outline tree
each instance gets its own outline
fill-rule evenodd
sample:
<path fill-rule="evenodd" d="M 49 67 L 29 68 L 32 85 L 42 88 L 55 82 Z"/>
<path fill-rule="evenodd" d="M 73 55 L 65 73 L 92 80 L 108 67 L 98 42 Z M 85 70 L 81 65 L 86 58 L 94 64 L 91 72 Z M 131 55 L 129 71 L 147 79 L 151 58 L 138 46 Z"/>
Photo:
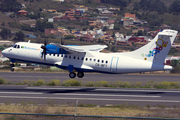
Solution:
<path fill-rule="evenodd" d="M 176 0 L 170 5 L 169 10 L 170 12 L 175 14 L 179 14 L 180 10 L 180 1 L 178 0 Z"/>
<path fill-rule="evenodd" d="M 17 0 L 1 0 L 2 2 L 0 4 L 0 11 L 3 12 L 16 12 L 20 10 L 22 6 L 21 7 L 21 3 L 17 2 Z"/>
<path fill-rule="evenodd" d="M 41 20 L 37 20 L 36 25 L 36 30 L 39 30 L 41 32 L 45 32 L 43 31 L 47 28 L 54 28 L 54 27 L 53 23 L 52 23 L 45 21 L 41 22 Z"/>
<path fill-rule="evenodd" d="M 86 31 L 87 28 L 83 28 L 83 31 Z"/>
<path fill-rule="evenodd" d="M 0 33 L 0 35 L 2 38 L 3 39 L 11 38 L 12 34 L 11 35 L 11 30 L 9 29 L 3 28 L 3 29 Z"/>
<path fill-rule="evenodd" d="M 106 31 L 108 28 L 105 26 L 102 31 Z"/>
<path fill-rule="evenodd" d="M 77 38 L 73 35 L 65 35 L 65 39 L 74 39 Z"/>
<path fill-rule="evenodd" d="M 23 32 L 22 31 L 18 31 L 20 32 L 17 32 L 15 38 L 12 40 L 20 41 L 24 41 L 25 36 Z"/>
<path fill-rule="evenodd" d="M 115 38 L 115 34 L 114 31 L 111 37 L 114 38 Z"/>
<path fill-rule="evenodd" d="M 115 24 L 114 26 L 114 30 L 120 30 L 120 29 L 119 25 Z"/>
<path fill-rule="evenodd" d="M 82 37 L 80 37 L 80 41 L 84 41 L 84 38 Z"/>
<path fill-rule="evenodd" d="M 1 22 L 3 23 L 0 25 L 5 26 L 5 22 Z"/>
<path fill-rule="evenodd" d="M 94 26 L 90 26 L 90 30 L 93 30 L 94 28 Z"/>
<path fill-rule="evenodd" d="M 140 30 L 137 32 L 137 36 L 143 36 L 144 34 L 142 30 Z"/>
<path fill-rule="evenodd" d="M 159 0 L 141 0 L 140 2 L 136 2 L 134 5 L 134 9 L 133 10 L 139 11 L 137 10 L 151 11 L 155 11 L 159 13 L 163 13 L 167 11 L 167 7 L 164 2 L 163 2 Z"/>

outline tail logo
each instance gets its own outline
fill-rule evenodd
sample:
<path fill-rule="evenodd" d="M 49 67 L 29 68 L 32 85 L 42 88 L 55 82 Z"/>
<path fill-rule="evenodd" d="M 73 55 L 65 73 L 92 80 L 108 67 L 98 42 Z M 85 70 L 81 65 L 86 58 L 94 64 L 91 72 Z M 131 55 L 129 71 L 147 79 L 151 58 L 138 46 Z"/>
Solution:
<path fill-rule="evenodd" d="M 148 57 L 152 57 L 158 53 L 160 53 L 161 50 L 165 47 L 167 47 L 168 41 L 164 42 L 164 40 L 163 39 L 159 39 L 156 41 L 156 45 L 159 47 L 154 48 L 151 52 L 150 50 L 148 54 L 146 54 L 142 53 L 141 56 L 146 58 L 143 59 L 146 60 L 147 60 Z"/>

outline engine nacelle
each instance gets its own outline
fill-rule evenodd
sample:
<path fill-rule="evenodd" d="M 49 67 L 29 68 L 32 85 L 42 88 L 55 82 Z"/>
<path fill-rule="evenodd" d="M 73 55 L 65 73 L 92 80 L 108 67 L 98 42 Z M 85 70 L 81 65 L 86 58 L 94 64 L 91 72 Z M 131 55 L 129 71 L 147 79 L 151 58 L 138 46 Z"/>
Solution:
<path fill-rule="evenodd" d="M 46 45 L 46 53 L 49 54 L 66 54 L 69 53 L 65 50 L 61 48 L 54 45 Z"/>

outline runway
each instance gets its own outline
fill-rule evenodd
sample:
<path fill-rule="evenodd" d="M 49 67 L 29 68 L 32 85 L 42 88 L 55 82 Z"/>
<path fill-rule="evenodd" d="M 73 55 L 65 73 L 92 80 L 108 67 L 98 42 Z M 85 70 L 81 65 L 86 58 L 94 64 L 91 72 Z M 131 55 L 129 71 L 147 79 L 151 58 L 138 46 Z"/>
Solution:
<path fill-rule="evenodd" d="M 85 73 L 85 76 L 82 78 L 80 78 L 76 77 L 75 80 L 81 80 L 82 82 L 91 81 L 111 81 L 120 81 L 137 82 L 147 82 L 151 80 L 152 81 L 160 82 L 161 81 L 171 81 L 175 82 L 180 81 L 180 76 L 176 75 L 172 75 L 166 74 L 162 75 L 156 74 L 158 75 L 144 74 L 109 74 L 89 73 Z M 12 83 L 16 83 L 21 82 L 25 80 L 35 80 L 42 79 L 46 82 L 51 81 L 49 80 L 57 79 L 61 81 L 62 82 L 70 79 L 69 77 L 69 73 L 40 73 L 36 72 L 32 73 L 24 72 L 0 72 L 0 78 L 4 78 Z"/>
<path fill-rule="evenodd" d="M 148 105 L 154 106 L 158 105 L 173 106 L 180 106 L 180 90 L 165 90 L 157 89 L 159 90 L 153 89 L 129 89 L 115 88 L 117 89 L 109 88 L 100 88 L 74 87 L 76 88 L 70 87 L 52 87 L 44 86 L 40 87 L 30 86 L 18 86 L 10 85 L 6 86 L 0 85 L 0 103 L 10 102 L 11 103 L 29 102 L 33 102 L 37 104 L 48 104 L 49 101 L 52 101 L 57 104 L 75 104 L 78 99 L 79 104 L 84 104 L 107 105 L 111 104 L 114 105 L 122 104 L 139 105 L 145 106 Z M 81 80 L 82 82 L 91 81 L 99 81 L 104 80 L 110 82 L 120 80 L 118 81 L 139 82 L 147 82 L 151 80 L 159 82 L 162 81 L 179 81 L 180 76 L 176 75 L 162 75 L 140 74 L 103 74 L 89 73 L 84 75 L 86 76 L 82 79 L 78 78 L 74 78 L 77 80 Z M 58 79 L 62 82 L 70 79 L 67 73 L 41 73 L 13 72 L 0 72 L 0 78 L 4 78 L 12 83 L 16 83 L 21 82 L 24 80 L 35 80 L 42 79 L 47 82 L 54 79 Z"/>
<path fill-rule="evenodd" d="M 174 106 L 178 107 L 180 104 L 180 90 L 168 90 L 146 89 L 126 89 L 114 88 L 116 89 L 110 88 L 98 88 L 76 87 L 50 87 L 44 86 L 40 87 L 20 86 L 0 86 L 0 103 L 17 103 L 21 104 L 23 102 L 39 104 L 48 104 L 49 102 L 53 102 L 54 104 L 63 105 L 75 105 L 76 101 L 78 100 L 80 105 L 81 104 L 85 104 L 102 105 L 117 105 L 121 104 L 138 105 L 144 106 L 148 105 L 153 106 L 158 106 L 162 105 L 169 106 Z"/>

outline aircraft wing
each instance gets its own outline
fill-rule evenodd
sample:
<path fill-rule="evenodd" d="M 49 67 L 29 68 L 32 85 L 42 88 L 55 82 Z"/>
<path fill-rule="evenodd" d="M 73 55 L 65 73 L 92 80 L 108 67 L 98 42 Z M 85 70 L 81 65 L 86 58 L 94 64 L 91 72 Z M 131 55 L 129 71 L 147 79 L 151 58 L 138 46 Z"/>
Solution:
<path fill-rule="evenodd" d="M 90 51 L 97 51 L 98 52 L 102 50 L 108 46 L 104 45 L 92 45 L 78 46 L 73 46 L 63 45 L 56 43 L 51 43 L 51 45 L 54 45 L 63 49 L 69 52 L 70 53 L 84 53 Z"/>

